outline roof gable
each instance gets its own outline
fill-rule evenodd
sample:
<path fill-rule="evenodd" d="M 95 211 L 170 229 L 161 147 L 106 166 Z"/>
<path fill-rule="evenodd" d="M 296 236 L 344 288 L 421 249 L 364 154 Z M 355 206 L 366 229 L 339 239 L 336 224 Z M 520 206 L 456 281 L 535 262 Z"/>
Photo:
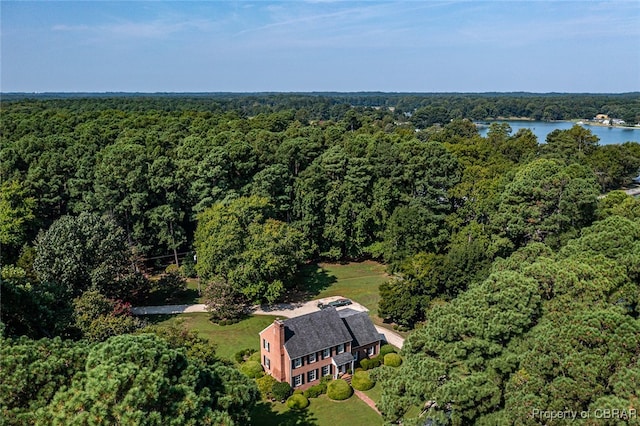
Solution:
<path fill-rule="evenodd" d="M 370 344 L 381 340 L 380 334 L 374 326 L 366 312 L 357 312 L 351 313 L 349 312 L 344 314 L 342 319 L 346 325 L 350 333 L 353 337 L 353 348 Z"/>
<path fill-rule="evenodd" d="M 288 319 L 284 321 L 285 329 L 285 342 L 284 346 L 292 359 L 320 351 L 326 348 L 335 346 L 352 341 L 352 337 L 344 323 L 335 308 L 331 307 L 319 311 L 293 318 Z"/>

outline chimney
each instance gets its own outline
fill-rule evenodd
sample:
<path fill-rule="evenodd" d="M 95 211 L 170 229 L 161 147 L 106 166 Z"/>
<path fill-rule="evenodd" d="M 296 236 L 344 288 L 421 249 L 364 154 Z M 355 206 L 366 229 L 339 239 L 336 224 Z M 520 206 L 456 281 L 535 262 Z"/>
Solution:
<path fill-rule="evenodd" d="M 278 318 L 274 322 L 274 337 L 273 341 L 277 346 L 274 351 L 274 356 L 277 356 L 279 358 L 278 362 L 279 366 L 278 371 L 274 371 L 274 377 L 280 381 L 287 381 L 287 377 L 286 373 L 287 369 L 287 366 L 285 366 L 285 352 L 284 348 L 285 338 L 285 327 L 284 323 L 285 322 Z"/>
<path fill-rule="evenodd" d="M 285 341 L 285 328 L 284 321 L 283 321 L 278 318 L 274 321 L 275 328 L 274 326 L 275 341 L 278 342 L 279 348 L 283 348 Z"/>

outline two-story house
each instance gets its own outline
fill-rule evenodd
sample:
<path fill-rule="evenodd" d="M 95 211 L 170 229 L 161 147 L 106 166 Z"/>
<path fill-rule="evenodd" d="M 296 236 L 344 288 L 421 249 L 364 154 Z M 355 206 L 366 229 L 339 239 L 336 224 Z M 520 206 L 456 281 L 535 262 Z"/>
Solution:
<path fill-rule="evenodd" d="M 375 328 L 367 313 L 348 309 L 337 310 L 332 307 L 301 316 L 284 320 L 277 320 L 259 333 L 261 345 L 261 362 L 266 372 L 281 382 L 288 382 L 292 387 L 304 389 L 317 383 L 322 376 L 330 375 L 335 378 L 349 370 L 354 370 L 356 360 L 377 355 L 379 351 L 382 337 Z"/>

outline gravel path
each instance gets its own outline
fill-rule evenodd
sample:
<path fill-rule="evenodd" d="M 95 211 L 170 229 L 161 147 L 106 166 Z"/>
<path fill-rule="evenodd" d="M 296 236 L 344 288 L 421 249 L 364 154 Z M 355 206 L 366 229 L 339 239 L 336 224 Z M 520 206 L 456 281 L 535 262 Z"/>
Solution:
<path fill-rule="evenodd" d="M 290 318 L 299 316 L 314 312 L 319 310 L 318 303 L 327 303 L 344 297 L 341 296 L 332 296 L 303 303 L 285 304 L 254 306 L 250 313 L 254 315 L 269 315 Z M 131 310 L 134 315 L 166 315 L 188 313 L 206 312 L 206 306 L 203 304 L 194 304 L 192 305 L 175 305 L 153 306 L 133 307 Z M 383 334 L 387 342 L 401 349 L 405 339 L 397 333 L 384 327 L 375 326 L 379 333 Z M 339 310 L 347 308 L 363 312 L 368 312 L 367 308 L 354 301 L 351 305 L 336 308 Z"/>

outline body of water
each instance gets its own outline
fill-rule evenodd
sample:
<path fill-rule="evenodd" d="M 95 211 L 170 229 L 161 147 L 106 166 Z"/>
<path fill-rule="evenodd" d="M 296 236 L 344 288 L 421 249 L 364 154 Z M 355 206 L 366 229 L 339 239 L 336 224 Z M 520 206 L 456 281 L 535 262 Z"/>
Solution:
<path fill-rule="evenodd" d="M 629 129 L 617 127 L 603 126 L 595 126 L 584 124 L 582 126 L 590 131 L 599 138 L 599 145 L 616 144 L 621 144 L 625 142 L 640 142 L 640 129 Z M 568 130 L 576 123 L 564 121 L 553 122 L 535 121 L 495 121 L 499 123 L 506 123 L 510 125 L 512 129 L 512 135 L 522 128 L 527 128 L 531 129 L 538 139 L 538 143 L 545 143 L 547 134 L 555 130 Z M 486 137 L 488 130 L 488 126 L 481 126 L 479 130 L 481 136 Z"/>

